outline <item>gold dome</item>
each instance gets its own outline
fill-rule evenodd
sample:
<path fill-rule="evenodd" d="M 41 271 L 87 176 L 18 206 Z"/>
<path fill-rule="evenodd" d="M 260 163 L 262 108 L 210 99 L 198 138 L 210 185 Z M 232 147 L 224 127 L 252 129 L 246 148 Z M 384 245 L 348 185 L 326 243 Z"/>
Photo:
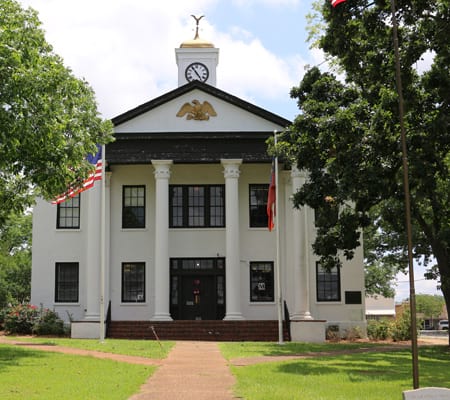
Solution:
<path fill-rule="evenodd" d="M 196 37 L 196 38 L 189 40 L 187 40 L 182 43 L 181 42 L 180 48 L 214 48 L 214 47 L 213 43 L 207 41 L 199 38 L 200 37 Z"/>

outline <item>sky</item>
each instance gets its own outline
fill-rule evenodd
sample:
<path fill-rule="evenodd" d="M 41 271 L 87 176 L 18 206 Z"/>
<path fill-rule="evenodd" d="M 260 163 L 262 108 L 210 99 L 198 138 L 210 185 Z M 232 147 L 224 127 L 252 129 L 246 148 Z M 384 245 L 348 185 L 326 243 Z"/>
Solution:
<path fill-rule="evenodd" d="M 76 0 L 19 0 L 23 7 L 33 7 L 37 12 L 48 42 L 78 78 L 84 78 L 95 91 L 99 110 L 104 118 L 112 118 L 167 92 L 177 87 L 177 68 L 175 60 L 175 50 L 185 40 L 193 39 L 195 34 L 195 22 L 191 15 L 204 16 L 200 23 L 200 37 L 211 42 L 220 49 L 216 87 L 290 120 L 294 119 L 299 112 L 296 102 L 289 95 L 291 88 L 299 84 L 307 66 L 317 65 L 326 68 L 322 51 L 311 48 L 307 40 L 308 33 L 306 15 L 312 12 L 312 0 Z M 423 280 L 424 269 L 416 266 L 416 293 L 436 294 L 436 282 Z M 409 277 L 399 273 L 396 300 L 401 300 L 409 297 Z"/>
<path fill-rule="evenodd" d="M 321 51 L 310 51 L 306 39 L 307 35 L 305 14 L 311 11 L 311 0 L 160 0 L 19 0 L 23 6 L 30 6 L 39 12 L 47 40 L 73 71 L 76 76 L 85 78 L 94 89 L 102 115 L 106 118 L 111 118 L 177 87 L 177 68 L 175 60 L 175 49 L 185 40 L 193 39 L 195 32 L 195 22 L 191 15 L 205 16 L 200 23 L 200 37 L 211 42 L 220 49 L 217 73 L 217 87 L 292 121 L 298 113 L 297 103 L 288 96 L 292 87 L 298 85 L 304 73 L 306 64 L 315 65 L 322 61 Z"/>

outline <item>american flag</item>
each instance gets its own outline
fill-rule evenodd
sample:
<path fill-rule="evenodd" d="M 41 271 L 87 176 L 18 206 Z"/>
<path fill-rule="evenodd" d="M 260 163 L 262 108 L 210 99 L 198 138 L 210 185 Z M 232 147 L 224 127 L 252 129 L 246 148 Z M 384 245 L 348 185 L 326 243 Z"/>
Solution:
<path fill-rule="evenodd" d="M 80 193 L 89 189 L 94 186 L 95 181 L 102 179 L 102 146 L 97 144 L 97 152 L 95 155 L 89 154 L 86 158 L 94 167 L 92 171 L 86 179 L 80 182 L 77 182 L 73 185 L 65 192 L 55 198 L 51 203 L 54 204 L 58 204 L 62 203 L 68 199 L 74 197 Z"/>

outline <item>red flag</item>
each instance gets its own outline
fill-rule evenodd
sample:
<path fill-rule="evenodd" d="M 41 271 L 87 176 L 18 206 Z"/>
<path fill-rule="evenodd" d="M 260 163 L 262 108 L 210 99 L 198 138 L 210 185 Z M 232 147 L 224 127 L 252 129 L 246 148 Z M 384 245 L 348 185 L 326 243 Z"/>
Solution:
<path fill-rule="evenodd" d="M 86 159 L 95 167 L 89 175 L 88 178 L 80 182 L 76 183 L 72 186 L 64 193 L 56 197 L 57 198 L 50 203 L 54 204 L 58 204 L 62 203 L 68 199 L 74 197 L 78 194 L 93 187 L 95 181 L 102 179 L 102 149 L 101 145 L 97 145 L 98 150 L 95 155 L 89 154 Z"/>
<path fill-rule="evenodd" d="M 273 160 L 272 165 L 270 183 L 268 191 L 267 207 L 268 223 L 268 228 L 271 232 L 274 227 L 275 207 L 276 197 L 276 193 L 275 170 L 275 160 Z"/>
<path fill-rule="evenodd" d="M 335 7 L 341 3 L 345 2 L 347 0 L 330 0 L 331 1 L 331 5 L 334 7 Z"/>

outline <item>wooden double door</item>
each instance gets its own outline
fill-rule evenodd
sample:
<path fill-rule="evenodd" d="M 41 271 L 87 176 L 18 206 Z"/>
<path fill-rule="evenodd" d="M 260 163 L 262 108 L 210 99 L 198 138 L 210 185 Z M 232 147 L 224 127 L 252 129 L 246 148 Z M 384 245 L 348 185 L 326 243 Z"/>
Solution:
<path fill-rule="evenodd" d="M 174 320 L 216 320 L 223 319 L 225 312 L 225 260 L 222 258 L 190 258 L 188 259 L 171 259 L 171 274 L 170 307 L 171 315 Z"/>

